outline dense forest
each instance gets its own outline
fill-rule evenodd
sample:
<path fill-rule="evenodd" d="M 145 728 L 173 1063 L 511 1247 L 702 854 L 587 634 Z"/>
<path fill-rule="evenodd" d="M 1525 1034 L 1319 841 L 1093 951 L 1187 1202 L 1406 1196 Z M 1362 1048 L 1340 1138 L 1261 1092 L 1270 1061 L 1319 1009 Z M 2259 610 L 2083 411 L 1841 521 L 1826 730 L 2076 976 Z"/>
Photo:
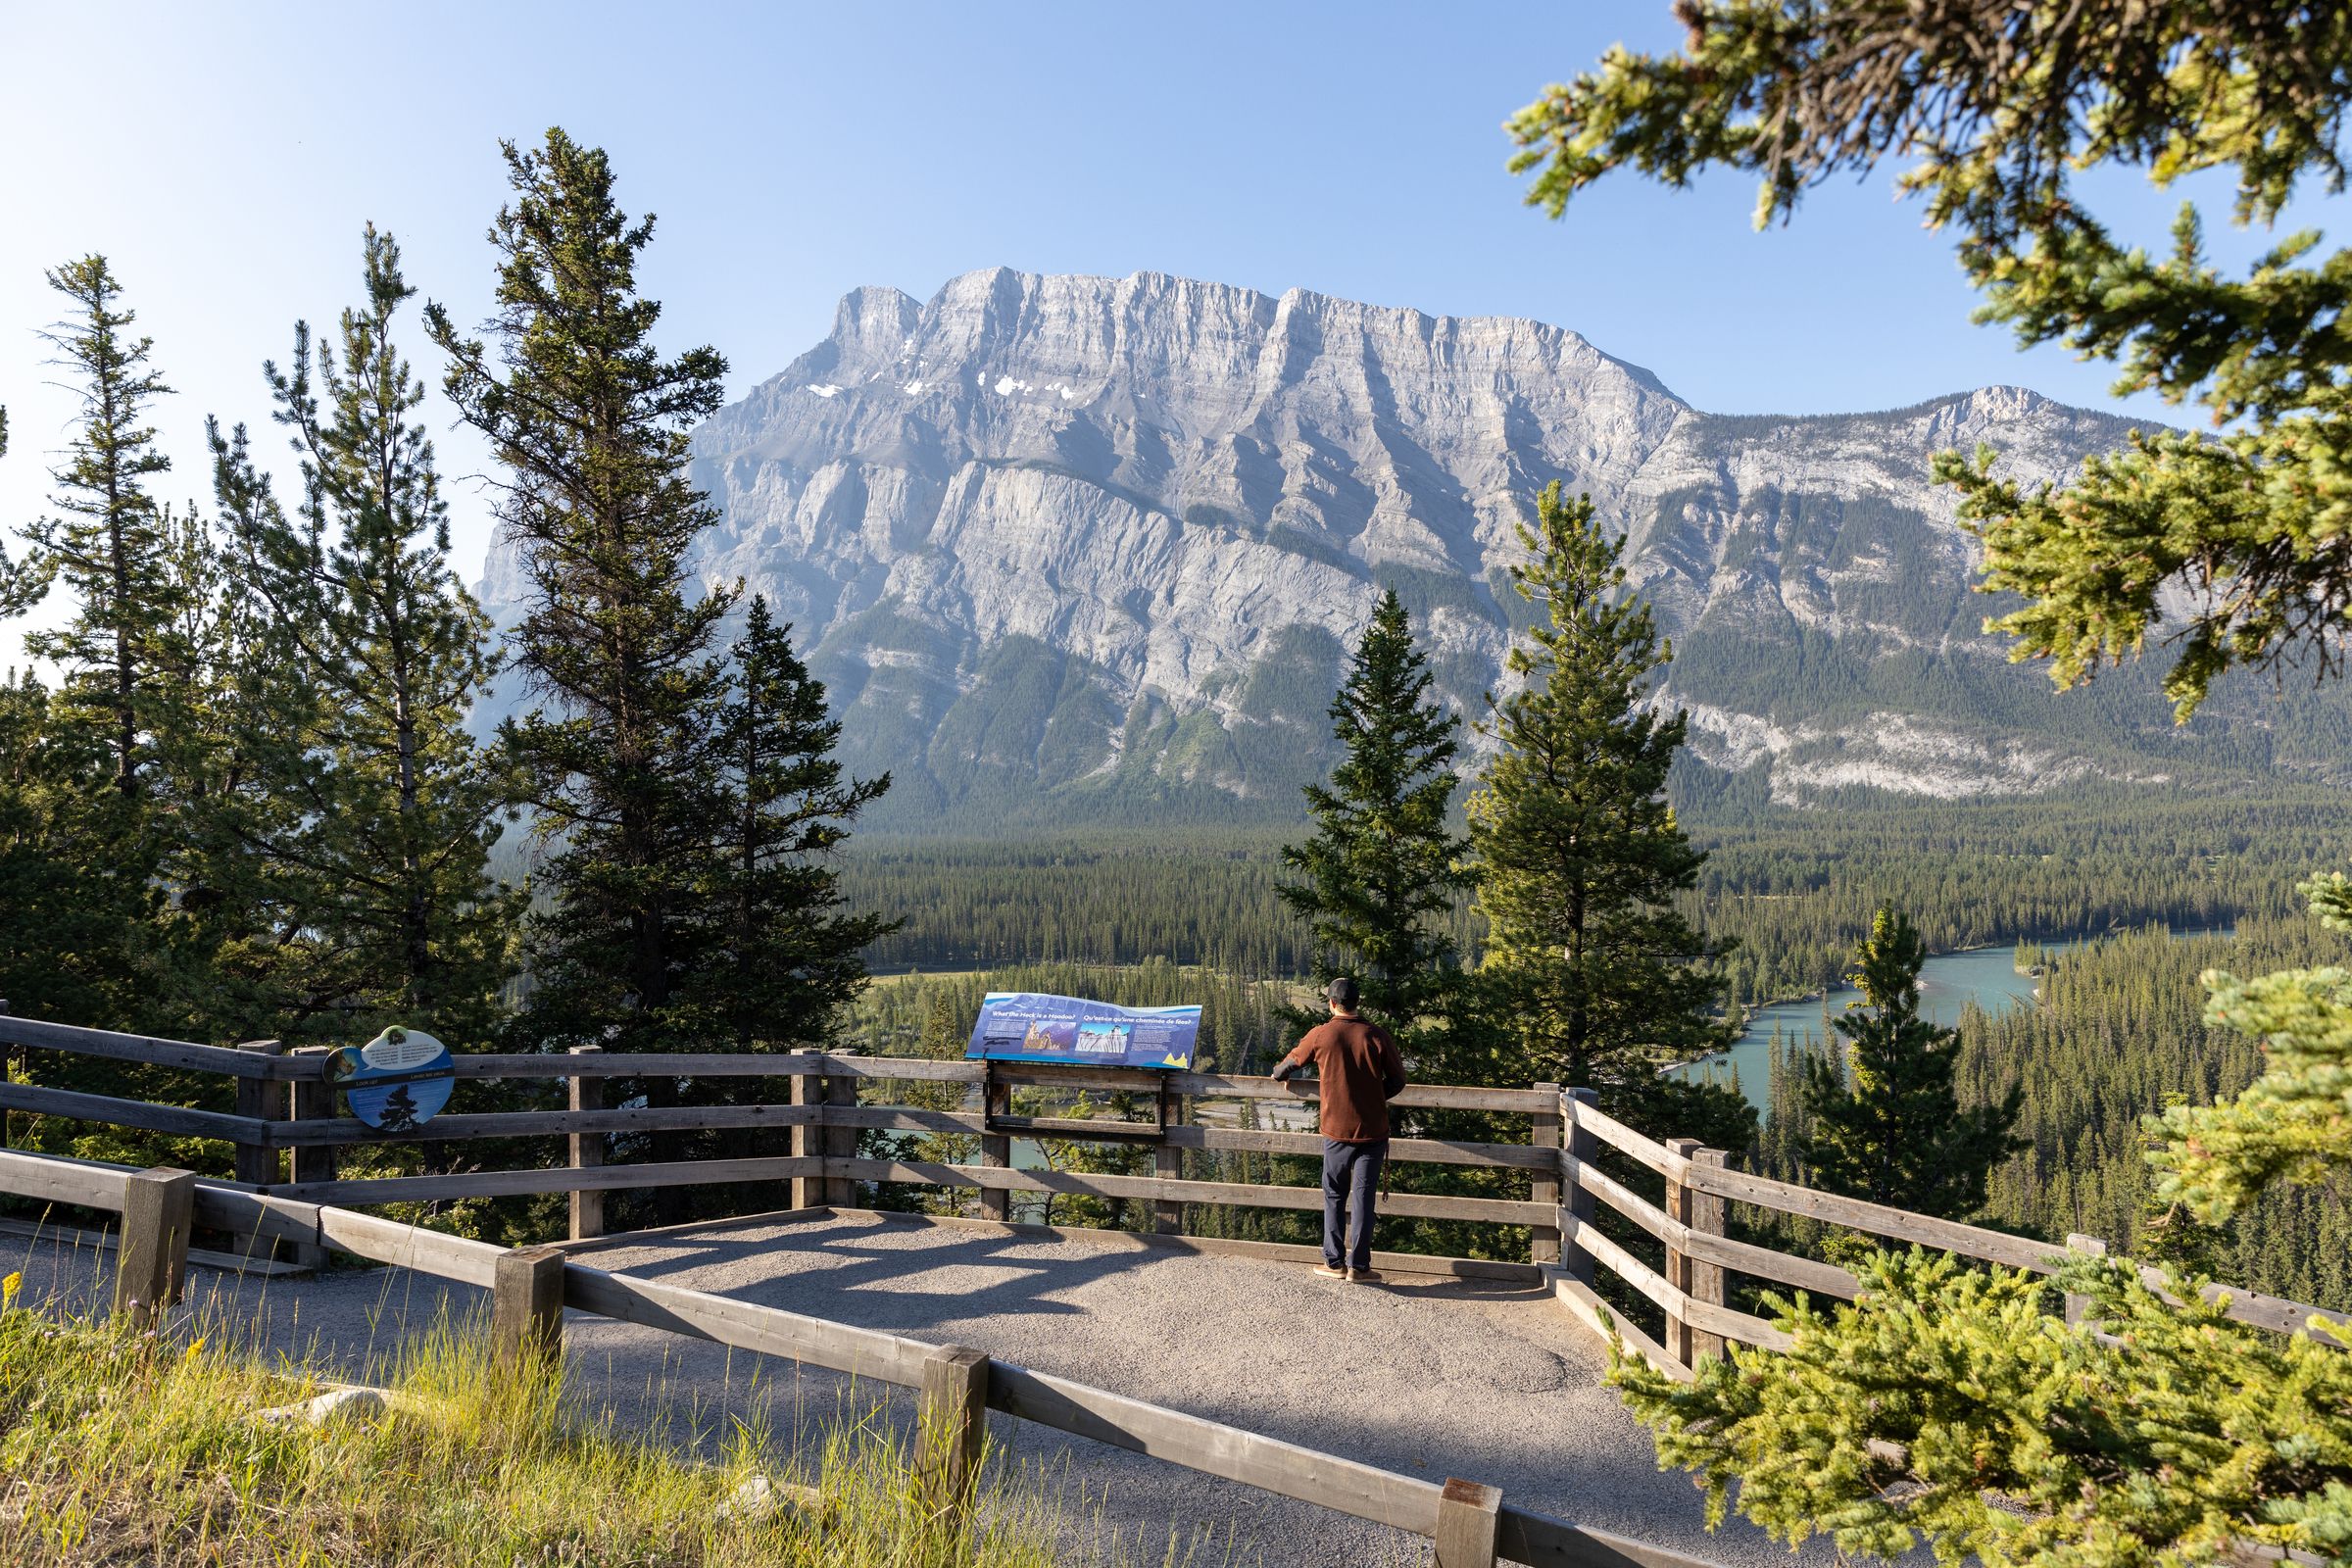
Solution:
<path fill-rule="evenodd" d="M 2280 786 L 2255 799 L 2101 790 L 2001 802 L 1850 802 L 1838 808 L 1703 808 L 1683 818 L 1708 858 L 1685 906 L 1703 930 L 1739 941 L 1726 965 L 1733 1000 L 1744 1005 L 1811 994 L 1836 984 L 1876 905 L 1891 898 L 1910 910 L 1936 952 L 2032 939 L 2066 939 L 2153 924 L 2200 930 L 2292 910 L 2294 881 L 2344 857 L 2340 797 L 2315 787 Z M 989 841 L 874 836 L 858 839 L 842 855 L 843 893 L 854 906 L 891 910 L 904 924 L 866 950 L 877 970 L 957 970 L 1041 961 L 1203 964 L 1249 977 L 1297 976 L 1313 967 L 1306 929 L 1277 897 L 1284 830 L 1098 832 Z M 1457 946 L 1475 956 L 1484 926 L 1466 898 L 1451 921 Z"/>

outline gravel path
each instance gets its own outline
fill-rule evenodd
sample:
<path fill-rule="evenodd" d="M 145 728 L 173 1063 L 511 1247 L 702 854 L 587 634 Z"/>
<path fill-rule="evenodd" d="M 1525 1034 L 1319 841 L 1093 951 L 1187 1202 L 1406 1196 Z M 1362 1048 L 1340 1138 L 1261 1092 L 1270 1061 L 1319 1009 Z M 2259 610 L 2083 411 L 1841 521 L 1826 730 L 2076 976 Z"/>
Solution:
<path fill-rule="evenodd" d="M 1543 1292 L 1499 1283 L 1396 1277 L 1380 1289 L 1323 1280 L 1301 1265 L 1174 1252 L 1114 1234 L 1061 1241 L 980 1227 L 935 1227 L 849 1215 L 710 1229 L 582 1251 L 581 1263 L 941 1343 L 971 1345 L 1006 1360 L 1408 1474 L 1497 1484 L 1509 1501 L 1728 1564 L 1832 1561 L 1826 1549 L 1792 1555 L 1736 1519 L 1712 1537 L 1703 1530 L 1700 1497 L 1686 1478 L 1657 1471 L 1651 1443 L 1599 1382 L 1604 1357 L 1592 1339 Z M 1090 1537 L 1120 1540 L 1156 1564 L 1173 1542 L 1196 1562 L 1332 1568 L 1427 1561 L 1427 1544 L 1405 1535 L 997 1415 L 991 1425 L 1004 1461 L 1035 1468 L 1065 1495 Z M 910 1400 L 882 1389 L 631 1325 L 574 1315 L 565 1333 L 573 1382 L 625 1420 L 721 1433 L 757 1407 L 782 1432 L 810 1433 L 840 1413 L 906 1419 Z M 485 1293 L 387 1268 L 265 1281 L 196 1269 L 190 1291 L 258 1320 L 270 1343 L 350 1371 L 444 1311 L 475 1308 Z M 0 1270 L 24 1264 L 33 1293 L 78 1296 L 102 1283 L 103 1263 L 37 1244 L 0 1245 Z"/>

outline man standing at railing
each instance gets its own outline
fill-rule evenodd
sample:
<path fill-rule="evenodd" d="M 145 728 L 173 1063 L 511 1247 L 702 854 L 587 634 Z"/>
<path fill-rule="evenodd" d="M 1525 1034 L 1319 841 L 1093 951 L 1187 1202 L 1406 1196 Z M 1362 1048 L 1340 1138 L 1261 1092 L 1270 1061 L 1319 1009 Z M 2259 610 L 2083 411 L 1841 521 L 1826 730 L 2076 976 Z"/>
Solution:
<path fill-rule="evenodd" d="M 1387 1031 L 1357 1016 L 1358 988 L 1352 977 L 1334 978 L 1325 992 L 1332 1018 L 1310 1030 L 1270 1075 L 1283 1080 L 1312 1065 L 1319 1079 L 1319 1129 L 1323 1139 L 1324 1260 L 1318 1274 L 1364 1283 L 1379 1282 L 1370 1264 L 1376 1191 L 1389 1147 L 1388 1102 L 1403 1089 L 1406 1079 L 1398 1050 Z"/>

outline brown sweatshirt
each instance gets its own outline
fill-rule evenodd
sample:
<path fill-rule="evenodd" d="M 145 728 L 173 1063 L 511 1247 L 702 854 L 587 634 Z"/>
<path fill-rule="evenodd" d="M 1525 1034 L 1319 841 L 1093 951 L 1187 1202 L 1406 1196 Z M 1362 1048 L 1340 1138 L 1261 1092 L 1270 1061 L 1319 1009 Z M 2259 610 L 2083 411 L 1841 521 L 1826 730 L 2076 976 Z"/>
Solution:
<path fill-rule="evenodd" d="M 1387 1031 L 1359 1018 L 1336 1017 L 1310 1030 L 1276 1069 L 1312 1065 L 1319 1077 L 1321 1136 L 1345 1143 L 1368 1143 L 1388 1140 L 1390 1129 L 1386 1102 L 1403 1089 L 1406 1078 L 1398 1051 Z"/>

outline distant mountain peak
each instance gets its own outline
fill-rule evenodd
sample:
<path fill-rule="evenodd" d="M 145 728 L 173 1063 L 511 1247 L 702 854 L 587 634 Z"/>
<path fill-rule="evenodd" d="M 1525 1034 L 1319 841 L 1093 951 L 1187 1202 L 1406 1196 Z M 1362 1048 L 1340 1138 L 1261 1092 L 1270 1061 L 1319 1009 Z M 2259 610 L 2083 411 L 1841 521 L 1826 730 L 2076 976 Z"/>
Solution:
<path fill-rule="evenodd" d="M 1538 490 L 1557 479 L 1629 534 L 1632 573 L 1677 640 L 1668 693 L 1694 710 L 1694 749 L 1737 786 L 1802 802 L 1847 786 L 1949 795 L 2031 792 L 2063 780 L 2193 774 L 2203 754 L 2120 681 L 2063 707 L 1978 629 L 1988 604 L 1971 592 L 1974 544 L 1952 523 L 1953 497 L 1927 482 L 1932 453 L 1989 441 L 2024 478 L 2065 480 L 2086 455 L 2120 445 L 2128 422 L 2005 385 L 1876 414 L 1706 415 L 1572 330 L 1529 319 L 1437 316 L 1292 288 L 1281 294 L 1148 271 L 1118 278 L 1030 273 L 1000 266 L 956 276 L 924 302 L 889 286 L 845 294 L 831 334 L 698 431 L 696 475 L 725 512 L 699 558 L 709 581 L 742 580 L 779 606 L 837 700 L 852 764 L 897 777 L 887 819 L 924 823 L 1296 813 L 1298 785 L 1327 765 L 1324 711 L 1342 661 L 1384 584 L 1405 595 L 1443 689 L 1467 712 L 1503 679 L 1502 654 L 1527 611 L 1506 585 Z M 2212 764 L 2245 767 L 2254 730 L 2239 726 Z M 513 575 L 492 569 L 485 587 L 494 612 Z"/>

